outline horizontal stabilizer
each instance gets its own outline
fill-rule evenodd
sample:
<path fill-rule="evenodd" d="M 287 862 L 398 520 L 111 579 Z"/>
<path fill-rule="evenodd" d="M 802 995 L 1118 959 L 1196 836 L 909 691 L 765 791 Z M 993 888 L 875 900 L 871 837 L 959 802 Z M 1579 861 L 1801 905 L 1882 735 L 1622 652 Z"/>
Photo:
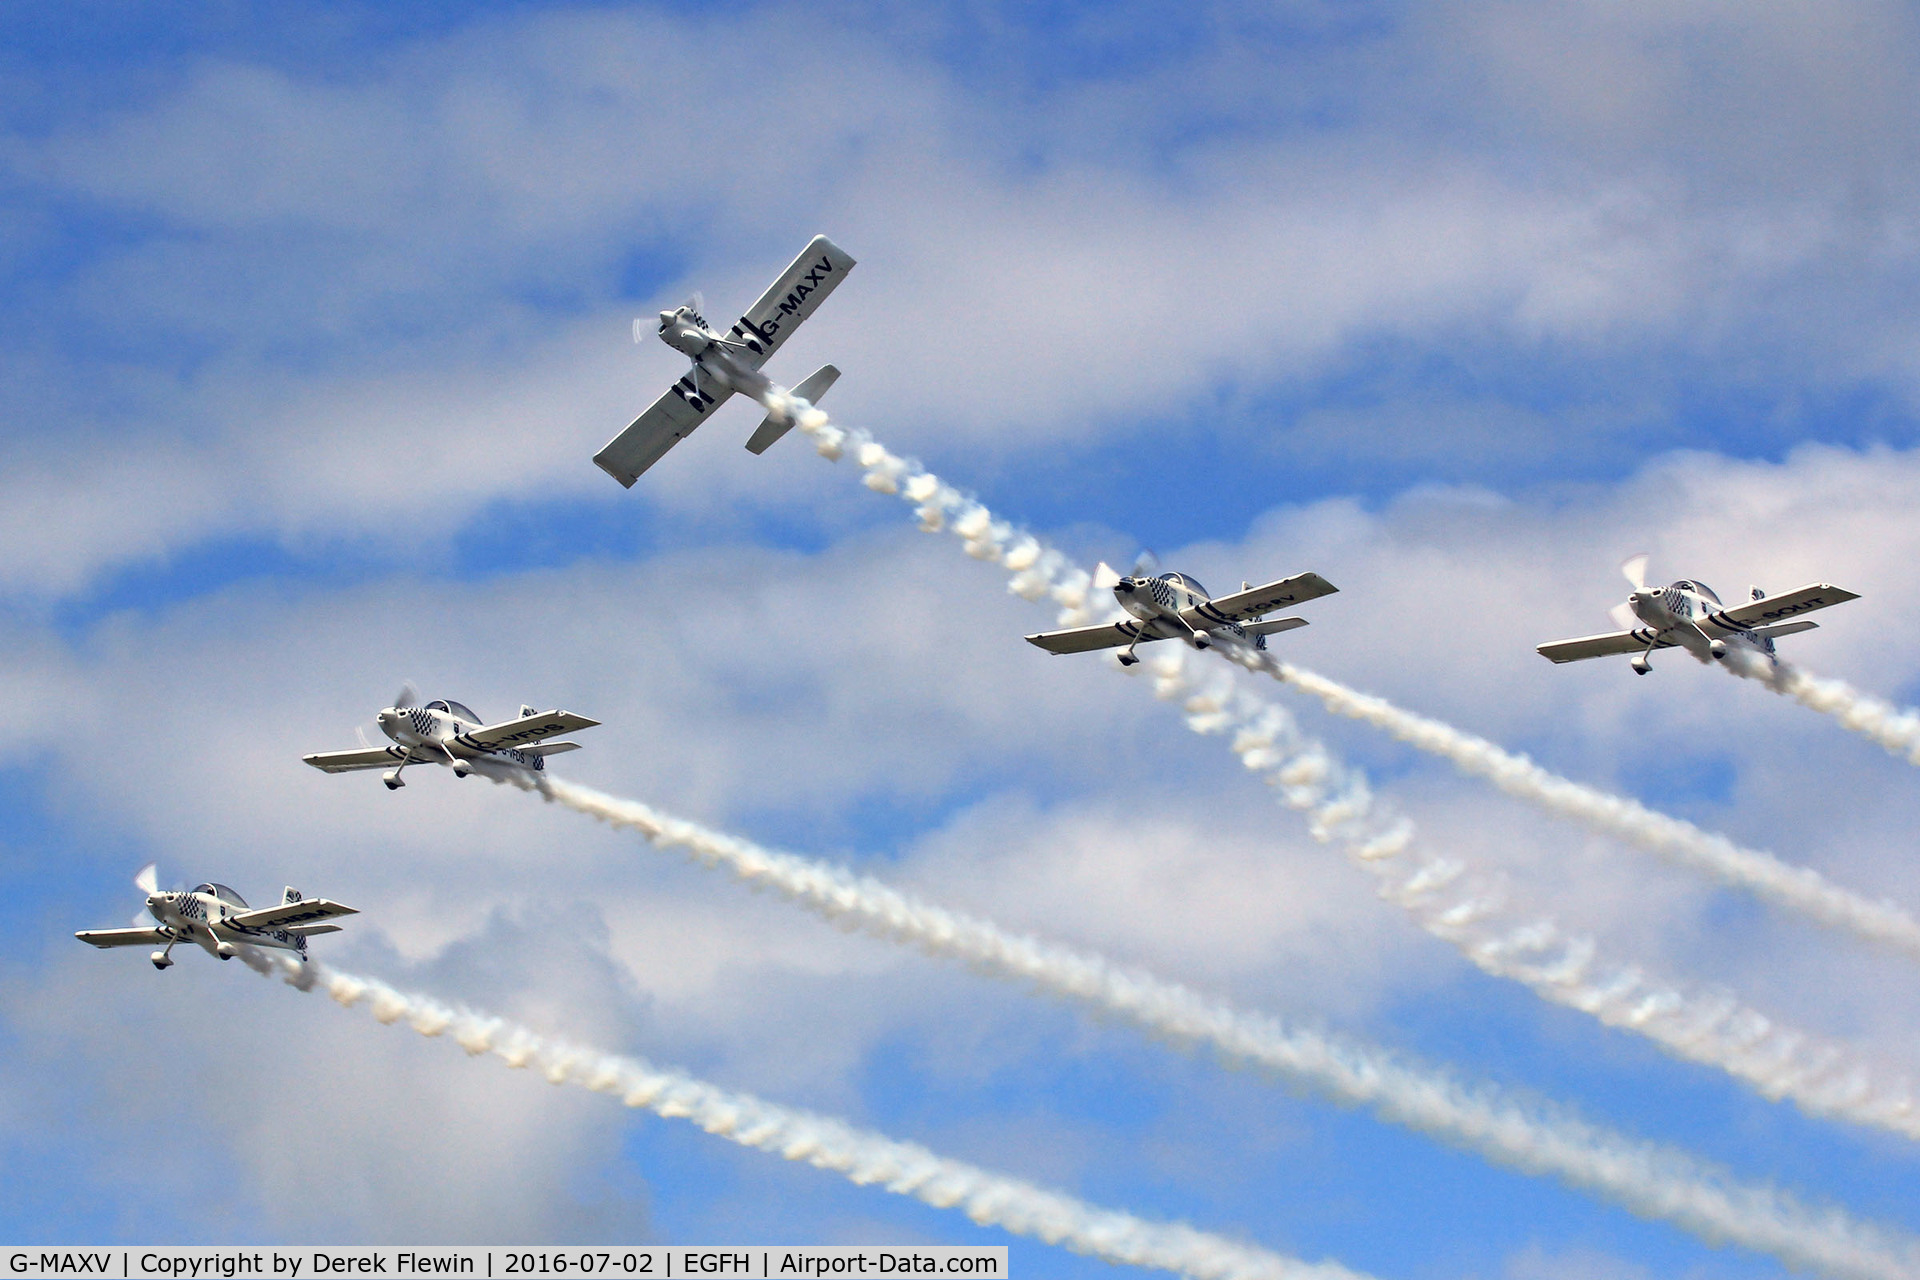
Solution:
<path fill-rule="evenodd" d="M 1280 608 L 1287 607 L 1337 592 L 1338 588 L 1316 573 L 1309 572 L 1212 600 L 1199 606 L 1198 613 L 1211 622 L 1244 622 Z"/>
<path fill-rule="evenodd" d="M 161 945 L 171 940 L 156 928 L 122 928 L 118 929 L 84 931 L 76 932 L 75 937 L 96 947 L 105 948 L 139 945 Z"/>
<path fill-rule="evenodd" d="M 1249 636 L 1264 636 L 1308 626 L 1308 619 L 1291 616 L 1251 623 L 1243 624 L 1243 629 Z"/>
<path fill-rule="evenodd" d="M 581 749 L 581 744 L 565 740 L 559 741 L 541 742 L 518 749 L 523 755 L 544 757 Z"/>
<path fill-rule="evenodd" d="M 1710 620 L 1730 630 L 1752 629 L 1789 620 L 1801 614 L 1860 598 L 1857 594 L 1829 584 L 1819 582 L 1777 596 L 1767 597 L 1709 615 Z"/>
<path fill-rule="evenodd" d="M 307 937 L 343 931 L 340 925 L 319 923 L 288 926 L 285 930 L 288 934 L 298 937 Z"/>
<path fill-rule="evenodd" d="M 1763 638 L 1772 639 L 1800 633 L 1818 628 L 1819 624 L 1807 618 L 1793 621 L 1758 627 L 1754 629 L 1754 634 Z"/>
<path fill-rule="evenodd" d="M 793 395 L 816 405 L 840 375 L 838 369 L 830 364 L 821 367 L 791 390 Z M 770 413 L 762 422 L 746 444 L 747 450 L 757 455 L 762 453 L 791 429 L 793 421 Z"/>

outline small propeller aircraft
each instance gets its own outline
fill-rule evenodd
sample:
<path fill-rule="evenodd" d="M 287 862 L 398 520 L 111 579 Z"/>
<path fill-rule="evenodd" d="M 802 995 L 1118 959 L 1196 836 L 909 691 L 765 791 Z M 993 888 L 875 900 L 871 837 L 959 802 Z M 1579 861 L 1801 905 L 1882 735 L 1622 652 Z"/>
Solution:
<path fill-rule="evenodd" d="M 499 765 L 535 771 L 543 770 L 545 756 L 578 749 L 580 744 L 568 741 L 542 741 L 556 734 L 597 726 L 600 722 L 559 710 L 540 712 L 524 704 L 515 719 L 487 726 L 475 712 L 458 702 L 438 699 L 416 706 L 417 693 L 410 684 L 403 687 L 393 706 L 379 712 L 375 720 L 395 745 L 375 748 L 362 738 L 362 749 L 309 754 L 302 759 L 316 768 L 333 773 L 391 766 L 381 779 L 391 791 L 404 786 L 401 770 L 414 761 L 430 761 L 450 766 L 458 777 L 467 777 L 477 765 Z"/>
<path fill-rule="evenodd" d="M 1798 615 L 1859 598 L 1856 593 L 1825 583 L 1808 585 L 1772 598 L 1755 585 L 1747 602 L 1729 609 L 1708 586 L 1684 579 L 1663 588 L 1646 584 L 1647 555 L 1630 557 L 1620 568 L 1633 589 L 1626 602 L 1614 607 L 1611 615 L 1621 631 L 1541 644 L 1536 650 L 1556 664 L 1613 655 L 1634 653 L 1630 666 L 1637 674 L 1648 675 L 1653 650 L 1682 646 L 1703 663 L 1726 659 L 1732 647 L 1775 660 L 1775 638 L 1817 628 L 1818 624 Z"/>
<path fill-rule="evenodd" d="M 737 391 L 763 400 L 774 384 L 759 370 L 857 263 L 824 235 L 816 236 L 764 295 L 724 334 L 708 326 L 698 294 L 674 310 L 661 312 L 657 332 L 662 341 L 689 358 L 692 368 L 652 405 L 594 456 L 594 462 L 627 487 Z M 781 411 L 771 412 L 745 444 L 749 451 L 760 455 L 794 425 Z M 839 377 L 839 370 L 826 364 L 793 389 L 794 396 L 816 403 Z M 634 320 L 634 341 L 642 341 L 644 321 Z"/>
<path fill-rule="evenodd" d="M 155 865 L 149 864 L 136 875 L 134 884 L 146 897 L 144 913 L 136 914 L 131 928 L 79 931 L 76 938 L 102 949 L 139 945 L 162 946 L 148 957 L 156 968 L 163 971 L 174 963 L 169 953 L 180 941 L 195 943 L 225 961 L 234 957 L 243 945 L 290 950 L 305 960 L 309 936 L 340 931 L 338 925 L 323 923 L 331 918 L 358 913 L 356 909 L 324 899 L 307 899 L 291 886 L 285 888 L 279 905 L 253 910 L 233 889 L 218 883 L 203 883 L 190 890 L 161 891 Z M 157 924 L 142 924 L 148 914 Z"/>
<path fill-rule="evenodd" d="M 1263 650 L 1268 635 L 1308 625 L 1306 618 L 1292 617 L 1255 621 L 1271 611 L 1337 592 L 1337 588 L 1317 574 L 1309 572 L 1258 587 L 1243 582 L 1241 592 L 1214 599 L 1192 576 L 1176 572 L 1155 574 L 1151 555 L 1144 555 L 1124 577 L 1102 562 L 1097 568 L 1091 585 L 1097 589 L 1111 587 L 1121 607 L 1132 617 L 1112 623 L 1030 635 L 1027 641 L 1054 654 L 1076 653 L 1126 646 L 1118 657 L 1123 666 L 1138 663 L 1137 644 L 1176 637 L 1203 651 L 1219 637 L 1231 637 Z"/>

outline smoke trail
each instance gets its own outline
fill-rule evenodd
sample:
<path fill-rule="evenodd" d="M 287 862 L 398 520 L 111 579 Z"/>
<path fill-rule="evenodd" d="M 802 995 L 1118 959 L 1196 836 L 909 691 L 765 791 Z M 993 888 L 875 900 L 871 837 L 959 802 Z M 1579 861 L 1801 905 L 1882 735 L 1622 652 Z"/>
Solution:
<path fill-rule="evenodd" d="M 1815 676 L 1786 662 L 1772 662 L 1759 655 L 1730 647 L 1727 659 L 1721 665 L 1736 674 L 1757 681 L 1811 709 L 1834 717 L 1846 728 L 1876 741 L 1888 752 L 1920 766 L 1920 711 L 1898 709 L 1888 702 L 1862 692 L 1840 680 Z"/>
<path fill-rule="evenodd" d="M 1376 806 L 1363 774 L 1344 766 L 1320 743 L 1304 736 L 1288 711 L 1236 687 L 1225 674 L 1199 691 L 1185 677 L 1185 653 L 1176 649 L 1153 662 L 1159 696 L 1185 699 L 1189 727 L 1200 733 L 1234 732 L 1232 746 L 1248 769 L 1263 774 L 1289 806 L 1306 812 L 1315 838 L 1342 843 L 1351 858 L 1375 876 L 1380 896 L 1403 907 L 1430 933 L 1450 942 L 1485 973 L 1521 981 L 1546 999 L 1587 1012 L 1608 1025 L 1636 1031 L 1686 1060 L 1719 1067 L 1772 1100 L 1790 1099 L 1809 1113 L 1871 1125 L 1920 1140 L 1920 1093 L 1906 1073 L 1873 1063 L 1856 1047 L 1806 1033 L 1768 1017 L 1724 991 L 1692 989 L 1636 966 L 1602 960 L 1594 938 L 1564 932 L 1550 917 L 1535 917 L 1511 900 L 1504 878 L 1461 860 L 1415 851 L 1412 822 Z M 1245 645 L 1222 644 L 1215 649 L 1249 669 L 1262 670 L 1269 659 Z"/>
<path fill-rule="evenodd" d="M 1500 789 L 1602 833 L 1615 836 L 1831 926 L 1842 928 L 1865 940 L 1887 944 L 1920 958 L 1920 923 L 1894 902 L 1873 900 L 1836 885 L 1810 869 L 1787 864 L 1769 853 L 1748 849 L 1686 821 L 1653 811 L 1629 798 L 1612 795 L 1556 775 L 1522 755 L 1507 752 L 1492 743 L 1260 652 L 1242 663 L 1318 697 L 1330 711 L 1364 721 L 1417 748 L 1448 759 L 1464 773 L 1490 779 Z M 1912 726 L 1920 744 L 1920 718 Z"/>
<path fill-rule="evenodd" d="M 1308 1263 L 1176 1223 L 1152 1222 L 936 1154 L 918 1144 L 896 1141 L 828 1117 L 784 1107 L 629 1058 L 542 1036 L 521 1025 L 307 961 L 305 965 L 246 947 L 241 953 L 254 969 L 303 990 L 320 990 L 347 1008 L 361 1003 L 384 1025 L 403 1021 L 424 1036 L 447 1034 L 471 1056 L 492 1052 L 512 1067 L 535 1067 L 553 1084 L 573 1083 L 667 1118 L 685 1119 L 729 1141 L 841 1173 L 857 1185 L 876 1185 L 940 1208 L 958 1208 L 977 1224 L 996 1227 L 1113 1262 L 1167 1270 L 1202 1280 L 1368 1280 L 1333 1262 Z"/>
<path fill-rule="evenodd" d="M 1920 1243 L 1854 1221 L 1838 1209 L 1811 1209 L 1783 1190 L 1741 1184 L 1728 1173 L 1677 1150 L 1616 1134 L 1551 1104 L 1518 1101 L 1487 1085 L 1472 1085 L 1379 1048 L 1286 1024 L 1270 1016 L 1245 1012 L 1163 979 L 1120 967 L 1098 955 L 1006 931 L 987 921 L 924 902 L 845 868 L 768 849 L 665 814 L 637 801 L 619 799 L 549 776 L 537 788 L 554 801 L 617 826 L 633 828 L 657 846 L 681 848 L 698 861 L 789 897 L 825 916 L 965 962 L 992 975 L 1020 980 L 1127 1020 L 1159 1037 L 1212 1046 L 1226 1061 L 1257 1065 L 1349 1105 L 1369 1105 L 1383 1119 L 1433 1135 L 1534 1175 L 1551 1175 L 1650 1218 L 1661 1219 L 1714 1243 L 1729 1242 L 1836 1275 L 1888 1277 L 1920 1275 Z"/>

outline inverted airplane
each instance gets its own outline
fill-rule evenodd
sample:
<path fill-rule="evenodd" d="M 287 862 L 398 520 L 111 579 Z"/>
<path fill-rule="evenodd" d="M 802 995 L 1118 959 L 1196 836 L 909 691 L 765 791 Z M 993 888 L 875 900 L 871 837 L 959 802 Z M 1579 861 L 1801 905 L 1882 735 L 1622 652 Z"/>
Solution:
<path fill-rule="evenodd" d="M 1636 555 L 1621 566 L 1633 590 L 1625 603 L 1614 607 L 1613 616 L 1621 631 L 1540 644 L 1536 650 L 1556 664 L 1614 655 L 1634 654 L 1630 665 L 1637 674 L 1649 674 L 1652 651 L 1681 646 L 1705 664 L 1724 659 L 1737 648 L 1776 661 L 1775 639 L 1813 629 L 1819 624 L 1799 615 L 1859 598 L 1856 593 L 1825 583 L 1814 583 L 1771 598 L 1758 586 L 1751 587 L 1748 601 L 1730 609 L 1703 583 L 1683 579 L 1665 587 L 1650 587 L 1645 580 L 1648 556 Z"/>
<path fill-rule="evenodd" d="M 592 459 L 626 488 L 737 391 L 763 400 L 774 384 L 759 370 L 848 273 L 856 262 L 824 236 L 816 236 L 781 276 L 725 334 L 712 329 L 702 316 L 698 296 L 670 311 L 660 312 L 658 334 L 661 340 L 690 359 L 691 369 Z M 761 454 L 792 427 L 792 420 L 779 411 L 771 412 L 745 444 L 750 453 Z M 792 389 L 795 396 L 816 403 L 839 377 L 838 369 L 825 364 Z M 634 321 L 634 341 L 640 342 L 644 324 Z"/>
<path fill-rule="evenodd" d="M 1202 651 L 1221 638 L 1231 638 L 1264 650 L 1266 636 L 1308 625 L 1306 618 L 1292 617 L 1262 620 L 1264 614 L 1336 592 L 1337 588 L 1315 573 L 1309 572 L 1258 587 L 1243 582 L 1242 591 L 1215 599 L 1190 575 L 1174 572 L 1150 575 L 1138 564 L 1127 576 L 1119 576 L 1103 562 L 1097 567 L 1092 586 L 1111 587 L 1118 602 L 1131 617 L 1116 622 L 1026 636 L 1027 641 L 1054 654 L 1078 653 L 1125 646 L 1118 659 L 1124 666 L 1139 662 L 1135 650 L 1138 643 L 1177 638 Z"/>
<path fill-rule="evenodd" d="M 103 949 L 139 945 L 160 946 L 148 957 L 157 970 L 172 966 L 171 949 L 180 942 L 193 943 L 226 961 L 247 945 L 292 951 L 305 961 L 309 936 L 340 931 L 326 920 L 357 913 L 357 909 L 324 899 L 308 899 L 288 885 L 278 906 L 252 909 L 238 893 L 221 883 L 203 883 L 190 890 L 161 891 L 155 865 L 149 864 L 135 876 L 135 884 L 146 897 L 145 911 L 157 923 L 146 927 L 136 914 L 135 927 L 76 932 L 77 939 Z"/>
<path fill-rule="evenodd" d="M 540 712 L 525 704 L 516 718 L 490 726 L 464 704 L 439 698 L 420 706 L 415 703 L 415 690 L 405 685 L 392 706 L 379 712 L 375 720 L 395 745 L 376 747 L 364 744 L 357 750 L 316 753 L 303 757 L 306 763 L 330 773 L 387 767 L 382 780 L 390 791 L 405 786 L 401 773 L 408 763 L 427 761 L 447 765 L 459 777 L 467 777 L 478 763 L 541 772 L 549 755 L 579 749 L 580 743 L 548 740 L 554 735 L 596 726 L 601 723 L 563 710 Z"/>

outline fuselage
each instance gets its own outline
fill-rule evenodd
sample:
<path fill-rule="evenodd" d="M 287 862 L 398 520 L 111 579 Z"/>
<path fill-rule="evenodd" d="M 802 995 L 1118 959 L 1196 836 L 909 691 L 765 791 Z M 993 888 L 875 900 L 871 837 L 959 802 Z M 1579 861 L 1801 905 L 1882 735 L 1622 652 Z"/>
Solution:
<path fill-rule="evenodd" d="M 276 927 L 253 928 L 229 923 L 229 917 L 246 912 L 249 906 L 234 890 L 220 884 L 203 884 L 190 891 L 164 891 L 148 894 L 146 906 L 162 933 L 169 935 L 171 940 L 195 943 L 222 959 L 232 958 L 238 944 L 274 947 L 306 954 L 307 938 Z"/>
<path fill-rule="evenodd" d="M 1663 639 L 1686 648 L 1704 662 L 1723 657 L 1730 643 L 1771 658 L 1776 654 L 1773 639 L 1758 634 L 1727 616 L 1719 596 L 1704 584 L 1683 579 L 1665 587 L 1646 587 L 1632 592 L 1627 605 L 1644 626 L 1635 632 L 1650 646 Z"/>
<path fill-rule="evenodd" d="M 375 718 L 384 733 L 406 751 L 395 759 L 427 760 L 455 766 L 458 773 L 463 762 L 480 759 L 495 760 L 534 770 L 544 770 L 544 757 L 507 747 L 487 747 L 467 736 L 485 723 L 467 707 L 454 701 L 436 699 L 423 705 L 385 708 Z"/>
<path fill-rule="evenodd" d="M 659 337 L 669 346 L 692 360 L 698 372 L 703 373 L 726 390 L 740 392 L 762 399 L 771 385 L 770 380 L 740 360 L 726 339 L 709 329 L 701 318 L 687 305 L 660 313 Z M 696 378 L 696 392 L 704 393 L 709 389 L 699 387 Z"/>
<path fill-rule="evenodd" d="M 1139 638 L 1182 638 L 1197 648 L 1207 648 L 1211 634 L 1224 634 L 1264 649 L 1264 636 L 1250 636 L 1238 622 L 1210 609 L 1211 596 L 1194 578 L 1175 572 L 1149 577 L 1123 576 L 1113 588 L 1117 601 L 1138 623 Z"/>

